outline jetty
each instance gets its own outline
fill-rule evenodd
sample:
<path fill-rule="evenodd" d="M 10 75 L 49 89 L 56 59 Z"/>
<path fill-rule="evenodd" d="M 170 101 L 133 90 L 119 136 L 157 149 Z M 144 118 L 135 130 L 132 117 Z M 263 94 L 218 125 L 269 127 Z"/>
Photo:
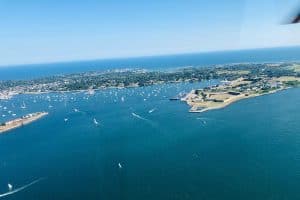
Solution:
<path fill-rule="evenodd" d="M 5 122 L 0 124 L 0 134 L 2 134 L 13 129 L 18 128 L 31 123 L 49 114 L 46 112 L 38 112 L 34 113 L 28 114 L 19 118 L 9 121 Z"/>

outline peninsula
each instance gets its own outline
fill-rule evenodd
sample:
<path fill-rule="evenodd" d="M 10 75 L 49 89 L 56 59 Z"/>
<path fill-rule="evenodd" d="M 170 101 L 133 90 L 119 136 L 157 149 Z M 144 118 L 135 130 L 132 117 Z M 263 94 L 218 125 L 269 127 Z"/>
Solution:
<path fill-rule="evenodd" d="M 22 126 L 33 122 L 47 115 L 49 113 L 45 112 L 35 112 L 37 113 L 32 113 L 24 116 L 20 118 L 19 118 L 0 124 L 0 134 L 4 133 L 8 131 Z"/>
<path fill-rule="evenodd" d="M 261 76 L 257 76 L 252 78 L 247 78 L 243 77 L 230 81 L 222 81 L 221 85 L 216 85 L 200 89 L 193 90 L 180 100 L 187 102 L 187 104 L 191 106 L 190 112 L 204 112 L 210 110 L 223 108 L 235 102 L 243 99 L 250 98 L 272 93 L 292 87 L 300 84 L 300 77 L 290 76 L 275 77 Z"/>

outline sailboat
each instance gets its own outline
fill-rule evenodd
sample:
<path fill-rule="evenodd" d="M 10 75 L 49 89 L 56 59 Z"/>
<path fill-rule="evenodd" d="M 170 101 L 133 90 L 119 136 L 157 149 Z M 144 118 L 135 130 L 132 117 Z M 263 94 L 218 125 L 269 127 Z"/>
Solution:
<path fill-rule="evenodd" d="M 12 191 L 13 188 L 12 184 L 8 183 L 8 190 L 11 191 Z"/>
<path fill-rule="evenodd" d="M 122 163 L 118 163 L 119 170 L 120 169 L 122 169 L 123 168 L 121 164 Z"/>
<path fill-rule="evenodd" d="M 23 102 L 21 106 L 22 109 L 26 109 L 26 105 L 24 101 Z"/>
<path fill-rule="evenodd" d="M 97 120 L 94 118 L 93 121 L 95 125 L 98 125 L 99 124 Z"/>
<path fill-rule="evenodd" d="M 88 89 L 87 94 L 90 95 L 94 95 L 95 93 L 95 91 L 91 88 L 92 89 Z"/>

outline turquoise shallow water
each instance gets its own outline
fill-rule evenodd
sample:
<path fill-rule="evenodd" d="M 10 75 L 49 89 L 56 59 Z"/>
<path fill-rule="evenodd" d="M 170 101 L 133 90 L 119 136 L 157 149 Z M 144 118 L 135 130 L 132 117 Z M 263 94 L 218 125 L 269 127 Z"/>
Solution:
<path fill-rule="evenodd" d="M 208 82 L 193 84 L 178 84 L 118 90 L 114 89 L 99 91 L 92 97 L 82 93 L 57 93 L 38 95 L 19 95 L 8 101 L 0 101 L 0 120 L 12 118 L 11 114 L 16 113 L 18 117 L 27 113 L 44 110 L 49 112 L 48 116 L 38 121 L 0 136 L 0 193 L 7 193 L 7 183 L 11 183 L 16 188 L 42 177 L 46 178 L 18 193 L 5 197 L 9 199 L 163 199 L 214 199 L 218 200 L 247 199 L 300 199 L 299 187 L 300 181 L 300 89 L 291 89 L 273 94 L 245 100 L 235 103 L 226 108 L 199 114 L 188 113 L 188 106 L 178 101 L 169 101 L 168 98 L 193 88 L 204 87 Z M 19 108 L 25 102 L 27 109 Z M 94 123 L 94 118 L 100 123 L 97 127 Z M 66 123 L 63 118 L 69 118 Z M 75 112 L 75 107 L 80 112 Z M 123 167 L 119 168 L 118 163 Z"/>

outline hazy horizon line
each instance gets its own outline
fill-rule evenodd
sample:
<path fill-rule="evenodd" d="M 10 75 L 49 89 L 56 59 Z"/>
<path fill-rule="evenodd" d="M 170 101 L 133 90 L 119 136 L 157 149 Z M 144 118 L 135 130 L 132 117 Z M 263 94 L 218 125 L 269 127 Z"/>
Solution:
<path fill-rule="evenodd" d="M 235 49 L 214 50 L 206 51 L 193 51 L 189 52 L 167 53 L 149 55 L 131 56 L 121 56 L 102 58 L 93 58 L 81 59 L 75 60 L 77 59 L 71 60 L 63 60 L 39 62 L 26 63 L 6 64 L 0 64 L 0 68 L 18 67 L 22 66 L 33 65 L 48 65 L 55 64 L 72 63 L 76 63 L 94 61 L 100 61 L 119 60 L 136 59 L 147 58 L 164 57 L 180 55 L 185 55 L 202 54 L 215 53 L 236 52 L 242 51 L 261 50 L 284 48 L 295 48 L 300 47 L 300 45 L 292 45 L 290 46 L 284 46 L 264 47 L 253 48 Z"/>

